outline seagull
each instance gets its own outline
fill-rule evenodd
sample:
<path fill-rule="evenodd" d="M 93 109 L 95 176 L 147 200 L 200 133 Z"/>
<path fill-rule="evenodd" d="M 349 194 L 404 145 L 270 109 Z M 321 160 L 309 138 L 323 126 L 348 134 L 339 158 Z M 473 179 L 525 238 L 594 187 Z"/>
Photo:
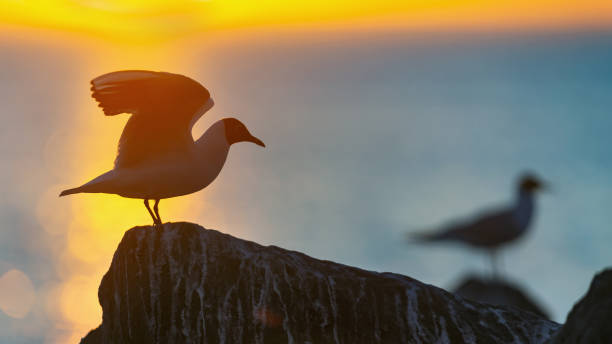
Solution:
<path fill-rule="evenodd" d="M 497 249 L 521 237 L 529 229 L 535 210 L 535 192 L 547 189 L 546 184 L 532 174 L 525 174 L 519 179 L 515 203 L 508 208 L 483 214 L 472 220 L 446 227 L 436 231 L 430 232 L 412 233 L 411 237 L 418 242 L 459 242 L 476 248 L 488 250 L 491 258 L 493 276 L 497 276 L 496 257 Z"/>
<path fill-rule="evenodd" d="M 160 200 L 194 193 L 208 186 L 219 174 L 226 160 L 231 145 L 240 142 L 249 142 L 265 147 L 263 142 L 251 134 L 244 124 L 235 118 L 226 118 L 219 120 L 194 141 L 191 131 L 196 121 L 215 104 L 208 90 L 195 80 L 178 74 L 140 70 L 126 70 L 104 74 L 91 81 L 92 95 L 107 117 L 125 113 L 131 114 L 122 132 L 113 169 L 78 187 L 62 191 L 59 197 L 79 193 L 100 193 L 115 194 L 128 198 L 142 199 L 155 225 L 162 225 L 158 207 Z M 149 200 L 156 200 L 152 211 L 149 205 Z"/>

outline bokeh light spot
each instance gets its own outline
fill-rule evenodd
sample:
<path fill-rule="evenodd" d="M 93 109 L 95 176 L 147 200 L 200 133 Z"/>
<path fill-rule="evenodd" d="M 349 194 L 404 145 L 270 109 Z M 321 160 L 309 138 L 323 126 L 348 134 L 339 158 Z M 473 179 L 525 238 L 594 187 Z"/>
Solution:
<path fill-rule="evenodd" d="M 7 272 L 0 277 L 0 309 L 10 317 L 20 319 L 25 317 L 30 311 L 36 298 L 36 293 L 33 284 L 26 274 L 19 270 L 13 269 Z"/>
<path fill-rule="evenodd" d="M 101 309 L 98 303 L 97 296 L 98 282 L 96 278 L 92 278 L 92 276 L 78 275 L 65 282 L 61 291 L 60 298 L 60 305 L 62 313 L 65 319 L 71 322 L 79 327 L 92 328 L 92 324 L 99 324 L 101 321 Z"/>

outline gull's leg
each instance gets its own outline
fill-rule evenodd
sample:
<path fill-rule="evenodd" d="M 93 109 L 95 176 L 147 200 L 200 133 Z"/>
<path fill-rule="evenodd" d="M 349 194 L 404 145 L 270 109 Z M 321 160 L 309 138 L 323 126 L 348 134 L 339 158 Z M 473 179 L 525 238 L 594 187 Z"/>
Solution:
<path fill-rule="evenodd" d="M 158 223 L 160 225 L 162 225 L 162 221 L 160 216 L 159 213 L 158 204 L 159 206 L 160 199 L 156 199 L 155 201 L 154 208 L 155 213 L 157 217 Z"/>
<path fill-rule="evenodd" d="M 497 257 L 497 253 L 495 249 L 492 249 L 489 251 L 490 255 L 492 270 L 492 278 L 493 280 L 497 280 L 499 276 L 498 265 Z"/>
<path fill-rule="evenodd" d="M 153 220 L 155 226 L 158 222 L 158 220 L 155 216 L 149 205 L 149 199 L 144 199 L 144 204 Z"/>

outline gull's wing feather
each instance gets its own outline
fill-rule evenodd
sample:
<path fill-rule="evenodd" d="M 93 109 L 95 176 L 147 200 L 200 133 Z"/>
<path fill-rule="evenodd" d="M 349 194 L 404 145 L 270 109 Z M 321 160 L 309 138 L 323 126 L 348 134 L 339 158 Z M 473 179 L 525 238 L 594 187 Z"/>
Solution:
<path fill-rule="evenodd" d="M 91 80 L 92 97 L 96 99 L 106 115 L 111 116 L 123 113 L 132 113 L 124 129 L 119 142 L 118 154 L 115 163 L 115 167 L 129 167 L 162 157 L 167 154 L 186 151 L 193 140 L 191 133 L 192 126 L 202 114 L 213 105 L 209 92 L 199 83 L 185 76 L 170 73 L 133 70 L 108 73 Z"/>

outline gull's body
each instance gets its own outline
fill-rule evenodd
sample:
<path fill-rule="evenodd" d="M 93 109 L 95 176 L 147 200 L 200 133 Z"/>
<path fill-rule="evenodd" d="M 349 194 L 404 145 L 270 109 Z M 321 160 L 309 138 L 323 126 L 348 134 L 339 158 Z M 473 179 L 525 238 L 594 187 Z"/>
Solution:
<path fill-rule="evenodd" d="M 125 197 L 143 199 L 155 223 L 161 223 L 157 209 L 158 200 L 189 194 L 205 188 L 218 176 L 226 160 L 231 144 L 246 141 L 263 146 L 263 142 L 251 135 L 243 124 L 234 118 L 227 118 L 216 122 L 195 142 L 191 135 L 191 127 L 213 104 L 208 91 L 198 83 L 186 77 L 174 74 L 143 71 L 123 71 L 103 75 L 92 81 L 93 95 L 108 116 L 128 112 L 133 114 L 126 125 L 120 140 L 119 149 L 114 168 L 79 187 L 63 191 L 60 196 L 78 193 L 104 193 L 115 194 Z M 156 200 L 155 217 L 148 206 L 149 198 Z"/>
<path fill-rule="evenodd" d="M 188 194 L 199 191 L 211 183 L 220 173 L 229 152 L 229 145 L 225 139 L 223 121 L 218 121 L 186 152 L 178 156 L 169 155 L 147 163 L 129 167 L 121 167 L 115 168 L 105 173 L 76 189 L 80 192 L 116 194 L 128 198 L 151 199 L 164 199 Z"/>
<path fill-rule="evenodd" d="M 424 242 L 459 242 L 477 248 L 489 250 L 493 259 L 494 255 L 498 249 L 518 239 L 528 231 L 535 213 L 535 191 L 542 188 L 543 184 L 533 176 L 524 176 L 519 183 L 514 204 L 507 208 L 483 214 L 470 221 L 445 227 L 439 230 L 414 235 L 417 241 Z M 492 260 L 494 273 L 497 268 Z"/>

